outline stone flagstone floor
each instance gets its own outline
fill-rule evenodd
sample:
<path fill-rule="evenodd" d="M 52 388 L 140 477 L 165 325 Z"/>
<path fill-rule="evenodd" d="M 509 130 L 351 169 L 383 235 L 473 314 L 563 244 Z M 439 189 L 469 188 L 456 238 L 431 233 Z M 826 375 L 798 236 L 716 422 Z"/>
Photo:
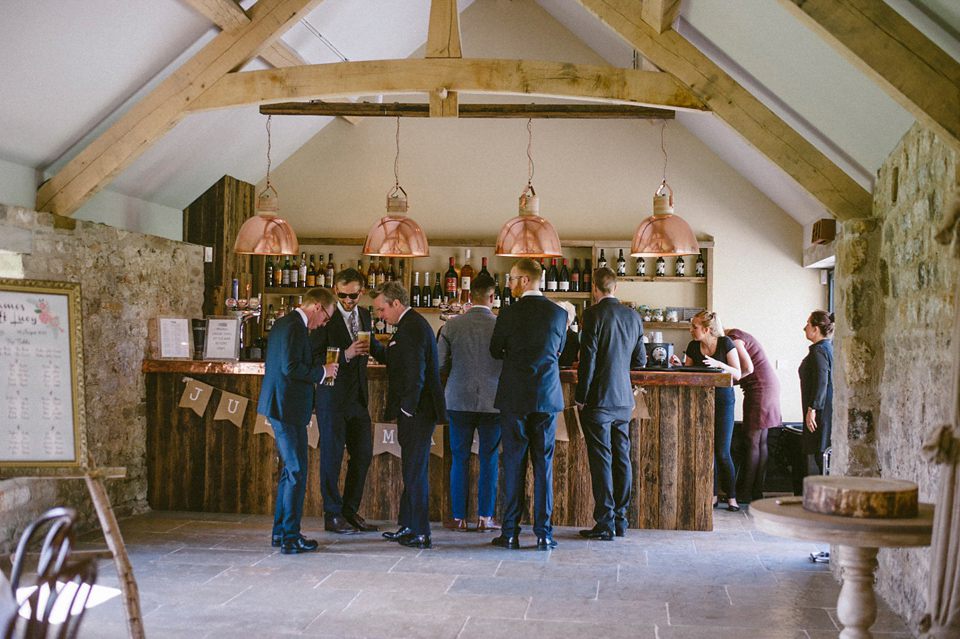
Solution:
<path fill-rule="evenodd" d="M 582 540 L 572 528 L 556 529 L 557 548 L 549 552 L 536 551 L 533 534 L 521 534 L 521 551 L 502 550 L 491 545 L 492 534 L 454 533 L 434 524 L 432 550 L 408 549 L 382 539 L 378 533 L 343 536 L 322 532 L 322 519 L 305 519 L 304 534 L 321 542 L 318 552 L 287 557 L 268 545 L 272 517 L 158 511 L 119 522 L 140 590 L 147 639 L 318 637 L 398 639 L 597 638 L 690 639 L 822 639 L 839 636 L 835 607 L 839 586 L 825 565 L 810 563 L 809 553 L 829 549 L 823 545 L 780 539 L 757 532 L 748 514 L 714 511 L 714 532 L 679 532 L 630 529 L 627 537 L 611 542 Z M 78 635 L 83 639 L 107 639 L 127 637 L 120 597 L 89 610 Z M 879 639 L 908 639 L 911 635 L 900 619 L 882 603 L 873 631 Z M 117 578 L 110 562 L 101 563 L 99 584 L 117 587 Z M 103 546 L 99 533 L 83 537 L 81 547 Z"/>

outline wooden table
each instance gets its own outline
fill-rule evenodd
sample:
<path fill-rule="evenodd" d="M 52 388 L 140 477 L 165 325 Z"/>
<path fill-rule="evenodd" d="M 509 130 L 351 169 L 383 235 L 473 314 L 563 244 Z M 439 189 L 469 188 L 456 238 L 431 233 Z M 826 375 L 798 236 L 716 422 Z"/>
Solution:
<path fill-rule="evenodd" d="M 878 549 L 882 547 L 927 546 L 931 542 L 934 508 L 932 504 L 920 504 L 918 516 L 910 519 L 887 519 L 859 518 L 820 514 L 805 510 L 801 504 L 791 499 L 789 503 L 778 504 L 779 499 L 770 498 L 752 502 L 749 509 L 758 530 L 777 536 L 800 540 L 825 542 L 837 545 L 843 581 L 837 604 L 838 617 L 843 627 L 840 639 L 869 639 L 873 636 L 869 630 L 876 618 L 877 607 L 873 583 L 873 577 Z"/>

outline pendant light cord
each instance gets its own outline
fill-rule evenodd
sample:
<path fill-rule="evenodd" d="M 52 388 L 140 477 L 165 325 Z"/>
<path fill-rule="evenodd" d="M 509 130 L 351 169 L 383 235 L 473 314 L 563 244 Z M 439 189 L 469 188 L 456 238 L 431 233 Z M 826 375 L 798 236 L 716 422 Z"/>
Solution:
<path fill-rule="evenodd" d="M 666 175 L 668 158 L 665 144 L 666 130 L 667 126 L 667 122 L 665 119 L 660 121 L 662 122 L 661 130 L 661 146 L 664 158 L 663 163 L 663 174 L 662 183 L 666 185 Z"/>
<path fill-rule="evenodd" d="M 527 123 L 528 137 L 528 145 L 527 149 L 528 163 L 528 186 L 532 185 L 532 178 L 534 174 L 534 163 L 532 157 L 532 118 L 530 118 Z"/>
<path fill-rule="evenodd" d="M 271 149 L 271 125 L 272 115 L 268 115 L 266 126 L 267 136 L 267 162 L 266 185 L 270 187 L 270 179 L 271 159 L 270 155 Z"/>
<path fill-rule="evenodd" d="M 399 180 L 398 173 L 400 150 L 400 118 L 398 115 L 397 119 L 396 140 L 396 147 L 397 149 L 394 166 L 395 180 L 395 186 L 399 187 Z"/>

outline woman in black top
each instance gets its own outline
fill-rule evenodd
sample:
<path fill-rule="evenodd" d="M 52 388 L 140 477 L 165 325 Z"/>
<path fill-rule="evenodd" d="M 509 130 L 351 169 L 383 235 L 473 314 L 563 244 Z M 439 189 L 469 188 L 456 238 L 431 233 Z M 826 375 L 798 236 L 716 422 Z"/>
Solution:
<path fill-rule="evenodd" d="M 832 419 L 832 403 L 833 387 L 832 380 L 833 358 L 833 347 L 832 336 L 834 328 L 834 315 L 818 309 L 811 314 L 804 328 L 805 337 L 812 343 L 807 356 L 802 361 L 798 371 L 800 378 L 804 425 L 802 442 L 803 452 L 807 455 L 813 455 L 821 474 L 823 473 L 823 454 L 830 446 Z"/>
<path fill-rule="evenodd" d="M 698 366 L 718 368 L 732 375 L 734 381 L 739 380 L 741 375 L 740 362 L 736 348 L 730 338 L 725 336 L 717 314 L 709 311 L 701 311 L 695 315 L 691 322 L 690 332 L 693 339 L 688 345 L 685 352 L 684 366 Z M 720 489 L 728 497 L 727 510 L 736 511 L 740 509 L 736 498 L 735 473 L 730 451 L 734 422 L 735 395 L 732 387 L 716 387 L 715 392 L 715 431 L 714 435 L 715 461 L 715 476 L 719 476 Z M 674 355 L 671 364 L 680 365 L 680 359 Z M 714 506 L 718 503 L 715 486 Z"/>

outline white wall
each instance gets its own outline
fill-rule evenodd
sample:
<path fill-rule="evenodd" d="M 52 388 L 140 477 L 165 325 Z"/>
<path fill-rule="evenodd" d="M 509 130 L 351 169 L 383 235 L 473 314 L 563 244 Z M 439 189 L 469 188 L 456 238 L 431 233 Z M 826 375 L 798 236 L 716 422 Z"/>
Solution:
<path fill-rule="evenodd" d="M 37 172 L 32 168 L 0 159 L 0 203 L 15 206 L 25 207 L 31 209 L 35 206 L 35 198 L 38 181 Z"/>

